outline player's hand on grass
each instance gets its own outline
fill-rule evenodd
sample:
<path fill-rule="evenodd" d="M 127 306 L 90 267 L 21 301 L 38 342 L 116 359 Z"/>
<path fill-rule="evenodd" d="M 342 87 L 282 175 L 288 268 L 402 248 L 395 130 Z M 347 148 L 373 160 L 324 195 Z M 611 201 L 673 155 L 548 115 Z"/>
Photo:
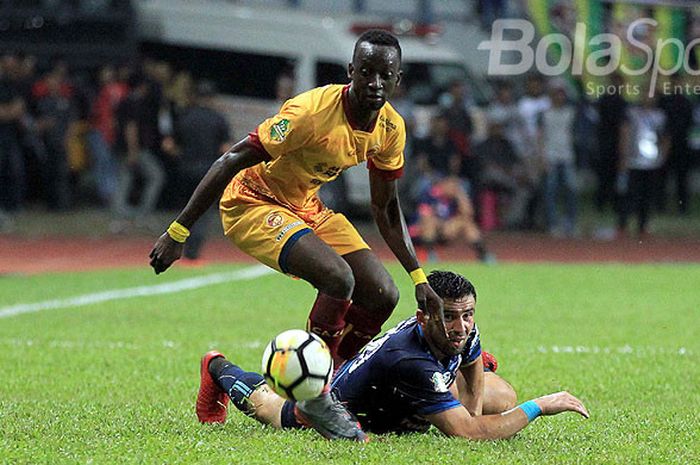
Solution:
<path fill-rule="evenodd" d="M 415 295 L 418 306 L 418 308 L 427 313 L 430 318 L 438 318 L 444 328 L 444 315 L 443 302 L 442 300 L 427 283 L 415 285 Z"/>
<path fill-rule="evenodd" d="M 150 264 L 153 268 L 156 274 L 163 272 L 182 256 L 184 244 L 176 241 L 171 238 L 167 232 L 166 232 L 157 240 L 149 256 L 151 259 Z"/>
<path fill-rule="evenodd" d="M 589 419 L 589 413 L 581 401 L 566 391 L 555 393 L 541 397 L 534 400 L 541 409 L 543 415 L 556 415 L 556 414 L 568 411 L 576 412 Z"/>

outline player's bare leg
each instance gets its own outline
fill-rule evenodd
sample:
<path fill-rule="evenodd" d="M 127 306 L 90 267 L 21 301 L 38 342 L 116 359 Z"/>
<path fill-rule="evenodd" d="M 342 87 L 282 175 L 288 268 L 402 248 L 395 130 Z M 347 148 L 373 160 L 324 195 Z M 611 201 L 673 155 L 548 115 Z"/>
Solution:
<path fill-rule="evenodd" d="M 418 226 L 420 233 L 420 240 L 427 250 L 429 259 L 436 258 L 434 248 L 439 238 L 440 232 L 440 221 L 431 208 L 426 208 L 421 210 L 418 222 Z"/>
<path fill-rule="evenodd" d="M 329 246 L 313 233 L 308 233 L 303 236 L 291 247 L 285 263 L 288 272 L 308 282 L 318 290 L 318 295 L 310 313 L 308 323 L 308 330 L 320 336 L 327 344 L 333 356 L 337 358 L 337 349 L 345 323 L 345 316 L 350 306 L 350 300 L 355 286 L 355 282 L 352 270 L 348 263 Z"/>
<path fill-rule="evenodd" d="M 328 439 L 340 439 L 367 442 L 368 438 L 353 415 L 327 391 L 316 398 L 295 403 L 286 401 L 271 390 L 260 374 L 243 370 L 219 353 L 210 352 L 204 357 L 209 366 L 204 366 L 201 375 L 201 382 L 216 384 L 217 391 L 227 394 L 237 409 L 260 422 L 278 428 L 300 428 L 304 425 L 313 428 Z M 221 423 L 225 421 L 225 409 L 223 418 L 208 421 L 200 416 L 200 404 L 207 400 L 210 405 L 216 401 L 211 394 L 208 399 L 203 399 L 201 388 L 197 401 L 197 412 L 201 422 L 208 423 Z"/>
<path fill-rule="evenodd" d="M 263 384 L 256 389 L 251 395 L 249 399 L 251 406 L 251 410 L 250 415 L 258 421 L 276 428 L 282 428 L 281 417 L 282 410 L 285 400 L 271 390 L 267 384 Z"/>
<path fill-rule="evenodd" d="M 483 374 L 484 386 L 482 398 L 482 403 L 481 414 L 485 415 L 501 413 L 515 407 L 517 403 L 517 395 L 511 385 L 501 377 L 491 372 L 485 371 Z M 462 374 L 458 372 L 455 382 L 451 388 L 453 394 L 464 406 L 474 404 L 469 397 L 471 394 L 466 385 L 466 382 Z"/>
<path fill-rule="evenodd" d="M 338 351 L 337 367 L 340 362 L 352 357 L 373 338 L 381 332 L 381 326 L 391 315 L 398 302 L 399 292 L 390 275 L 377 256 L 370 249 L 363 249 L 343 256 L 344 260 L 350 265 L 355 279 L 355 286 L 352 296 L 352 303 L 345 317 L 346 325 Z"/>
<path fill-rule="evenodd" d="M 285 268 L 290 273 L 312 284 L 319 292 L 310 314 L 308 322 L 308 330 L 320 336 L 327 343 L 334 361 L 338 357 L 337 352 L 345 323 L 345 317 L 351 303 L 350 299 L 355 287 L 355 281 L 352 270 L 348 263 L 329 246 L 313 233 L 308 233 L 301 237 L 291 248 L 286 258 Z M 296 410 L 308 424 L 328 439 L 346 439 L 364 442 L 367 438 L 356 419 L 351 415 L 343 405 L 335 401 L 327 391 L 318 398 L 297 403 Z M 290 419 L 290 411 L 283 406 L 281 425 L 285 426 L 285 418 Z"/>
<path fill-rule="evenodd" d="M 475 251 L 480 261 L 488 262 L 493 261 L 493 256 L 487 250 L 484 244 L 481 233 L 477 225 L 473 216 L 468 214 L 462 214 L 446 221 L 441 228 L 441 232 L 444 238 L 449 242 L 458 239 L 465 239 Z"/>
<path fill-rule="evenodd" d="M 490 372 L 484 372 L 484 384 L 483 405 L 482 410 L 484 415 L 495 414 L 504 412 L 514 408 L 517 404 L 517 394 L 510 384 L 497 374 Z"/>

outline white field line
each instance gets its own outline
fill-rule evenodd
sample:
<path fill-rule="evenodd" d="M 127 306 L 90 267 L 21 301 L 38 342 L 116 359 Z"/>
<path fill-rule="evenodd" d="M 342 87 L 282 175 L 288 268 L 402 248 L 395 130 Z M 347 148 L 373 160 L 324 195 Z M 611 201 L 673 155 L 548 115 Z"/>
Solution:
<path fill-rule="evenodd" d="M 569 356 L 599 354 L 622 357 L 659 356 L 695 357 L 696 352 L 685 347 L 635 346 L 626 345 L 620 346 L 554 346 L 540 346 L 513 348 L 500 348 L 495 351 L 496 355 L 501 353 L 535 355 L 540 354 L 565 355 Z M 183 348 L 179 342 L 170 340 L 153 341 L 152 344 L 142 345 L 124 341 L 76 340 L 28 339 L 16 338 L 0 338 L 0 347 L 20 348 L 29 347 L 71 350 L 95 349 L 126 350 L 140 351 L 158 349 L 164 349 L 177 350 Z M 255 340 L 223 341 L 210 341 L 207 345 L 210 349 L 221 348 L 241 350 L 248 350 L 261 349 L 267 341 Z"/>
<path fill-rule="evenodd" d="M 193 278 L 189 278 L 150 286 L 143 286 L 120 289 L 114 289 L 96 293 L 87 294 L 61 299 L 48 300 L 41 302 L 18 304 L 4 307 L 0 307 L 0 319 L 28 313 L 83 306 L 109 301 L 174 293 L 186 291 L 226 282 L 250 280 L 275 272 L 271 269 L 260 265 L 231 272 L 212 274 Z"/>

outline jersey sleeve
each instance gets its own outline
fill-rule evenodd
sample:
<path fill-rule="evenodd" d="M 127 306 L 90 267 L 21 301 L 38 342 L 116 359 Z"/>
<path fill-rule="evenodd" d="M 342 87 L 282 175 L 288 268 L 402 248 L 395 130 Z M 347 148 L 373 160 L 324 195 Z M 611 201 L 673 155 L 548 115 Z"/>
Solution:
<path fill-rule="evenodd" d="M 310 141 L 314 133 L 313 122 L 308 109 L 303 100 L 291 99 L 284 104 L 277 115 L 267 119 L 259 125 L 256 132 L 260 143 L 262 147 L 272 159 L 276 159 L 305 145 Z"/>
<path fill-rule="evenodd" d="M 449 390 L 449 386 L 453 380 L 449 373 L 443 374 L 436 364 L 422 359 L 404 359 L 395 366 L 396 374 L 396 389 L 411 410 L 420 415 L 426 415 L 439 413 L 460 406 L 460 402 L 456 400 Z"/>
<path fill-rule="evenodd" d="M 397 117 L 394 123 L 387 120 L 383 123 L 387 126 L 387 133 L 384 145 L 380 151 L 370 157 L 367 164 L 368 169 L 381 171 L 384 178 L 390 180 L 399 178 L 403 174 L 404 160 L 404 152 L 406 140 L 406 134 L 405 123 L 401 117 Z"/>
<path fill-rule="evenodd" d="M 478 327 L 475 323 L 473 328 L 468 337 L 466 346 L 462 354 L 462 365 L 467 365 L 473 362 L 481 355 L 480 334 Z"/>

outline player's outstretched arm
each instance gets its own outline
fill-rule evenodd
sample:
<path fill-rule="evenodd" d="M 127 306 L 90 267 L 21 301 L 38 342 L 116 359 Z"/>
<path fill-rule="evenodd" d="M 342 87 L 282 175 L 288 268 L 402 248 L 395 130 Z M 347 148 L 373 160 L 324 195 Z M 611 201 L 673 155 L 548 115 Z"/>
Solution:
<path fill-rule="evenodd" d="M 370 169 L 370 186 L 372 213 L 376 224 L 384 240 L 407 272 L 411 272 L 420 268 L 416 255 L 400 205 L 396 180 L 385 180 L 380 171 Z M 415 290 L 416 299 L 419 307 L 433 317 L 438 317 L 444 323 L 442 300 L 426 282 L 416 285 Z"/>
<path fill-rule="evenodd" d="M 269 156 L 259 149 L 246 138 L 236 144 L 214 162 L 193 193 L 184 209 L 180 213 L 173 224 L 175 229 L 171 226 L 156 242 L 150 254 L 151 264 L 156 274 L 163 272 L 175 261 L 181 257 L 186 237 L 189 229 L 222 194 L 227 185 L 238 172 L 261 162 L 269 160 Z"/>
<path fill-rule="evenodd" d="M 501 414 L 472 417 L 466 409 L 462 406 L 431 415 L 425 416 L 428 420 L 445 434 L 449 436 L 461 437 L 474 440 L 488 440 L 503 439 L 511 437 L 527 426 L 532 421 L 540 415 L 553 415 L 567 411 L 576 412 L 588 419 L 589 414 L 582 402 L 568 392 L 563 391 L 532 400 Z"/>

